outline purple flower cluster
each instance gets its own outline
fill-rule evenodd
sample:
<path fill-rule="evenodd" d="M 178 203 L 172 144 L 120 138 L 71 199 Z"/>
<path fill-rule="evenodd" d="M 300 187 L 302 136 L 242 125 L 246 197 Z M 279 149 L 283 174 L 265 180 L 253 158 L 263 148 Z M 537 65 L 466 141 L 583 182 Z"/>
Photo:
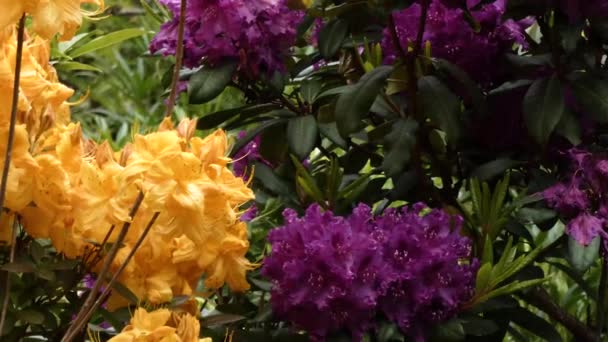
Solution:
<path fill-rule="evenodd" d="M 290 209 L 284 211 L 285 224 L 270 232 L 268 240 L 272 245 L 272 254 L 265 259 L 262 273 L 273 281 L 271 303 L 274 311 L 279 317 L 290 321 L 309 332 L 313 339 L 322 340 L 329 334 L 344 329 L 350 331 L 354 340 L 360 341 L 365 332 L 373 328 L 373 317 L 380 312 L 414 338 L 423 338 L 432 326 L 456 314 L 461 305 L 473 296 L 477 262 L 469 262 L 471 248 L 470 241 L 460 235 L 462 219 L 440 210 L 430 210 L 421 204 L 399 210 L 389 209 L 381 216 L 374 217 L 369 206 L 360 204 L 349 217 L 336 216 L 330 211 L 324 211 L 317 205 L 310 206 L 303 218 L 298 218 L 297 213 Z"/>
<path fill-rule="evenodd" d="M 262 70 L 269 72 L 284 69 L 284 59 L 295 42 L 297 26 L 303 16 L 302 12 L 290 10 L 284 0 L 191 0 L 187 3 L 184 44 L 185 48 L 184 62 L 187 67 L 197 67 L 204 61 L 212 65 L 230 57 L 240 60 L 240 68 L 255 76 Z M 161 52 L 165 54 L 174 54 L 177 46 L 177 31 L 180 8 L 180 0 L 161 0 L 173 13 L 173 20 L 163 25 L 159 33 L 153 40 L 150 47 L 152 52 Z"/>
<path fill-rule="evenodd" d="M 512 50 L 514 43 L 526 46 L 526 36 L 525 29 L 532 23 L 528 20 L 516 21 L 502 19 L 506 10 L 507 0 L 497 0 L 484 5 L 480 5 L 481 0 L 467 0 L 467 4 L 475 21 L 480 25 L 479 33 L 465 19 L 465 14 L 463 10 L 455 7 L 456 1 L 442 0 L 432 0 L 428 11 L 426 27 L 423 37 L 423 43 L 429 42 L 433 56 L 445 59 L 457 65 L 466 71 L 476 80 L 485 84 L 491 82 L 496 71 L 496 60 L 502 53 Z M 402 47 L 406 48 L 415 42 L 418 32 L 418 24 L 422 9 L 420 3 L 415 3 L 407 8 L 393 14 L 397 33 Z M 384 34 L 382 45 L 387 57 L 386 62 L 392 64 L 397 57 L 395 45 L 388 27 Z"/>
<path fill-rule="evenodd" d="M 608 156 L 593 153 L 578 149 L 571 149 L 567 155 L 573 167 L 567 179 L 547 189 L 543 193 L 546 202 L 562 216 L 569 221 L 567 228 L 568 234 L 583 245 L 587 245 L 597 236 L 607 237 L 604 226 L 608 217 L 608 199 L 604 195 L 608 189 Z"/>

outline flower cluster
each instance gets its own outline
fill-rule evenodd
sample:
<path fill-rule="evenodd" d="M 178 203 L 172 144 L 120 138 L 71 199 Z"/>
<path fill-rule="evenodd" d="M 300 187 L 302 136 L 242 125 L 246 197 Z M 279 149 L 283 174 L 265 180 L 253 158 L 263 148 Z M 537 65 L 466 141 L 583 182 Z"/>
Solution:
<path fill-rule="evenodd" d="M 526 46 L 526 36 L 525 29 L 530 23 L 527 19 L 519 22 L 511 20 L 503 20 L 502 17 L 506 10 L 507 0 L 497 0 L 480 6 L 480 0 L 468 0 L 467 4 L 471 11 L 472 16 L 479 26 L 478 32 L 464 19 L 465 15 L 463 9 L 446 7 L 445 3 L 454 3 L 454 1 L 432 0 L 428 9 L 427 20 L 422 43 L 430 43 L 433 56 L 445 59 L 464 69 L 476 80 L 482 83 L 491 83 L 494 77 L 496 60 L 501 54 L 512 49 L 515 43 Z M 404 10 L 394 13 L 395 27 L 401 45 L 404 49 L 415 42 L 418 33 L 419 21 L 422 9 L 420 3 L 415 3 Z M 382 44 L 387 57 L 386 61 L 391 64 L 397 57 L 397 50 L 389 28 L 386 28 Z"/>
<path fill-rule="evenodd" d="M 204 138 L 194 137 L 196 121 L 184 120 L 176 128 L 167 117 L 156 132 L 137 136 L 119 152 L 112 151 L 108 142 L 99 144 L 84 138 L 79 124 L 70 122 L 69 104 L 65 101 L 72 95 L 72 90 L 59 83 L 55 71 L 49 62 L 50 42 L 39 36 L 27 39 L 24 45 L 17 122 L 5 204 L 7 211 L 1 218 L 3 224 L 17 218 L 30 237 L 50 239 L 56 250 L 69 258 L 81 257 L 104 242 L 115 243 L 122 226 L 128 222 L 130 227 L 110 271 L 116 273 L 154 217 L 158 217 L 140 248 L 118 279 L 140 299 L 155 303 L 167 302 L 177 295 L 190 295 L 204 273 L 207 288 L 218 288 L 227 283 L 234 290 L 241 291 L 249 288 L 244 273 L 251 267 L 245 256 L 249 246 L 245 224 L 239 220 L 240 206 L 254 197 L 242 178 L 237 177 L 228 169 L 232 159 L 226 157 L 228 140 L 225 133 L 219 130 Z M 3 32 L 0 56 L 0 141 L 8 141 L 10 111 L 17 38 L 13 27 Z M 120 305 L 124 300 L 117 294 L 113 294 L 108 303 L 110 308 Z M 133 217 L 129 213 L 140 193 L 144 195 L 141 204 Z M 90 265 L 93 272 L 98 272 L 102 262 Z M 0 158 L 5 156 L 6 144 L 0 144 Z M 10 241 L 10 236 L 3 234 L 2 238 Z M 0 159 L 0 168 L 6 161 Z"/>
<path fill-rule="evenodd" d="M 29 14 L 32 19 L 32 29 L 39 35 L 47 39 L 49 39 L 59 34 L 61 40 L 68 40 L 72 38 L 77 30 L 81 25 L 83 16 L 93 16 L 103 11 L 104 5 L 104 0 L 21 0 L 17 1 L 13 0 L 0 0 L 3 13 L 0 17 L 0 31 L 10 27 L 18 21 L 21 16 L 25 13 Z M 86 11 L 81 9 L 81 4 L 91 4 L 97 7 L 97 11 Z"/>
<path fill-rule="evenodd" d="M 271 167 L 271 163 L 263 158 L 260 153 L 261 135 L 258 135 L 241 149 L 234 155 L 233 170 L 236 176 L 241 177 L 248 181 L 251 172 L 253 171 L 252 167 L 256 162 L 260 162 Z M 246 131 L 242 131 L 237 134 L 238 139 L 243 139 L 247 133 Z"/>
<path fill-rule="evenodd" d="M 167 309 L 160 309 L 150 312 L 142 308 L 138 308 L 135 312 L 131 320 L 129 325 L 124 328 L 122 332 L 107 342 L 132 342 L 139 341 L 144 342 L 163 341 L 186 342 L 211 342 L 211 338 L 199 338 L 200 324 L 197 318 L 188 313 L 179 313 L 173 312 Z"/>
<path fill-rule="evenodd" d="M 340 217 L 315 205 L 308 208 L 304 217 L 299 219 L 295 211 L 289 209 L 284 212 L 285 225 L 270 232 L 269 240 L 272 245 L 272 253 L 264 262 L 263 273 L 273 281 L 271 302 L 274 312 L 308 331 L 315 338 L 321 340 L 328 334 L 343 329 L 351 331 L 354 340 L 360 340 L 364 332 L 370 329 L 373 316 L 379 311 L 413 337 L 423 337 L 430 327 L 454 315 L 462 304 L 472 297 L 477 262 L 468 262 L 471 250 L 470 241 L 459 234 L 462 218 L 451 216 L 442 210 L 430 210 L 421 204 L 399 210 L 389 209 L 381 216 L 373 217 L 368 206 L 360 204 L 349 217 Z"/>
<path fill-rule="evenodd" d="M 284 60 L 295 42 L 297 25 L 302 17 L 302 12 L 289 9 L 285 0 L 194 0 L 188 1 L 185 22 L 185 36 L 184 41 L 185 49 L 184 62 L 187 67 L 198 67 L 203 61 L 213 65 L 227 58 L 233 58 L 240 61 L 240 68 L 254 75 L 258 74 L 261 69 L 267 72 L 284 69 Z M 151 44 L 151 51 L 167 54 L 175 54 L 177 43 L 177 31 L 180 9 L 180 1 L 172 0 L 161 0 L 174 14 L 173 20 L 163 25 Z"/>
<path fill-rule="evenodd" d="M 608 217 L 608 199 L 604 195 L 608 187 L 608 156 L 577 149 L 571 149 L 567 154 L 569 160 L 572 165 L 572 169 L 567 179 L 547 189 L 543 193 L 546 202 L 562 216 L 569 221 L 567 228 L 568 233 L 581 244 L 588 245 L 596 236 L 608 237 L 603 227 Z"/>

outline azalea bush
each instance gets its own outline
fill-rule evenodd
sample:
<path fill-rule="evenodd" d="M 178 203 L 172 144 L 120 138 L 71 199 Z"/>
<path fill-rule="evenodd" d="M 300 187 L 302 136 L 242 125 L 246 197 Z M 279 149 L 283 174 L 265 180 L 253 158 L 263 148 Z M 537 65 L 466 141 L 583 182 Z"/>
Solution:
<path fill-rule="evenodd" d="M 608 79 L 608 1 L 602 0 L 332 0 L 32 0 L 24 1 L 0 0 L 0 167 L 0 340 L 5 341 L 388 341 L 602 341 L 607 339 L 608 241 L 608 138 Z"/>

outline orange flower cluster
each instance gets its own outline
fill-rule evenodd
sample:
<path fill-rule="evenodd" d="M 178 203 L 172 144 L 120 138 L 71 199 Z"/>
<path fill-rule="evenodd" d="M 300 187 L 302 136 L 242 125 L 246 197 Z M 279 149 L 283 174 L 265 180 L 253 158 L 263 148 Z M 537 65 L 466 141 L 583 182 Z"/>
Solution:
<path fill-rule="evenodd" d="M 35 238 L 49 238 L 57 250 L 70 258 L 82 257 L 86 249 L 101 243 L 113 226 L 108 243 L 114 243 L 124 222 L 130 222 L 130 229 L 111 267 L 111 272 L 117 271 L 153 217 L 158 214 L 158 218 L 137 252 L 118 280 L 140 298 L 156 304 L 170 301 L 175 295 L 190 295 L 203 274 L 207 288 L 219 288 L 226 283 L 234 290 L 243 291 L 249 287 L 244 274 L 251 266 L 245 257 L 249 246 L 246 225 L 239 220 L 241 205 L 253 198 L 253 194 L 241 178 L 235 177 L 227 166 L 231 161 L 226 155 L 228 147 L 226 134 L 220 130 L 203 139 L 194 136 L 196 121 L 184 120 L 176 128 L 167 118 L 155 133 L 134 136 L 134 141 L 115 153 L 107 142 L 99 144 L 84 138 L 79 124 L 70 122 L 68 99 L 74 92 L 58 82 L 55 70 L 49 63 L 50 43 L 39 35 L 28 37 L 24 45 L 22 73 L 19 96 L 18 117 L 5 206 L 10 214 L 0 217 L 0 239 L 8 240 L 11 232 L 7 224 L 17 217 L 27 233 Z M 0 31 L 0 167 L 4 165 L 4 158 L 8 136 L 17 42 L 15 30 L 12 26 Z M 33 17 L 35 30 L 54 13 L 61 17 L 56 23 L 63 22 L 61 28 L 40 31 L 71 35 L 81 20 L 80 1 L 56 0 L 0 0 L 3 10 L 6 4 L 10 14 L 14 7 L 23 6 Z M 129 216 L 129 211 L 141 191 L 144 199 L 134 218 Z M 120 297 L 110 299 L 115 306 L 121 303 Z M 93 270 L 98 270 L 102 263 L 97 263 Z"/>
<path fill-rule="evenodd" d="M 188 313 L 180 313 L 172 312 L 167 309 L 160 309 L 152 312 L 148 312 L 142 308 L 138 308 L 135 312 L 130 324 L 124 328 L 122 332 L 107 342 L 134 342 L 138 341 L 145 342 L 168 341 L 175 342 L 211 342 L 211 338 L 199 338 L 200 324 L 198 320 Z"/>
<path fill-rule="evenodd" d="M 32 18 L 34 32 L 44 38 L 51 39 L 58 33 L 61 40 L 68 40 L 72 38 L 77 30 L 81 26 L 83 16 L 93 16 L 103 11 L 104 4 L 104 0 L 0 0 L 0 8 L 2 8 L 2 14 L 0 14 L 0 30 L 10 27 L 15 24 L 24 13 L 29 14 Z M 81 5 L 86 3 L 91 4 L 97 7 L 97 11 L 86 11 L 81 9 Z"/>

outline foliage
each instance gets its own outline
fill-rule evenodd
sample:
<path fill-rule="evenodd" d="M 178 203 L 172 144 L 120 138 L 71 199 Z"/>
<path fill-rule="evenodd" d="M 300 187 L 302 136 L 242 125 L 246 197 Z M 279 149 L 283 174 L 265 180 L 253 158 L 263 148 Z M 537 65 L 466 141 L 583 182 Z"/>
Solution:
<path fill-rule="evenodd" d="M 105 340 L 158 330 L 189 342 L 201 339 L 244 341 L 322 340 L 407 341 L 600 341 L 607 337 L 607 301 L 608 145 L 606 139 L 608 84 L 606 80 L 608 1 L 438 0 L 301 1 L 187 0 L 184 17 L 180 17 L 180 1 L 170 0 L 106 1 L 108 19 L 97 16 L 86 20 L 78 33 L 53 32 L 51 59 L 61 82 L 75 90 L 70 116 L 81 125 L 84 135 L 60 114 L 48 131 L 33 131 L 31 121 L 19 117 L 12 170 L 40 171 L 43 177 L 57 175 L 29 161 L 55 157 L 67 190 L 50 194 L 44 211 L 40 194 L 19 205 L 16 194 L 27 182 L 22 178 L 9 185 L 0 222 L 2 303 L 7 309 L 1 340 L 14 341 L 41 335 L 49 341 L 60 339 L 90 297 L 107 304 L 87 318 L 89 340 Z M 65 90 L 46 105 L 26 86 L 22 92 L 33 109 L 20 115 L 29 118 L 70 97 Z M 32 229 L 34 214 L 61 212 L 61 200 L 74 197 L 73 210 Z M 56 141 L 69 141 L 83 148 L 69 157 L 37 146 L 60 146 Z M 36 6 L 17 9 L 32 16 L 27 28 L 40 33 L 41 17 Z M 84 171 L 70 172 L 75 162 L 105 182 L 101 187 L 88 186 Z M 56 230 L 69 224 L 76 223 L 66 234 L 76 247 L 59 247 Z M 180 92 L 172 114 L 179 126 L 164 118 L 171 90 Z M 139 220 L 128 210 L 144 195 Z M 103 276 L 87 286 L 82 278 L 90 273 Z M 172 83 L 174 68 L 181 57 L 178 83 Z M 110 271 L 99 266 L 99 260 L 108 260 Z M 177 39 L 183 24 L 184 40 Z M 126 237 L 116 237 L 122 226 Z"/>

